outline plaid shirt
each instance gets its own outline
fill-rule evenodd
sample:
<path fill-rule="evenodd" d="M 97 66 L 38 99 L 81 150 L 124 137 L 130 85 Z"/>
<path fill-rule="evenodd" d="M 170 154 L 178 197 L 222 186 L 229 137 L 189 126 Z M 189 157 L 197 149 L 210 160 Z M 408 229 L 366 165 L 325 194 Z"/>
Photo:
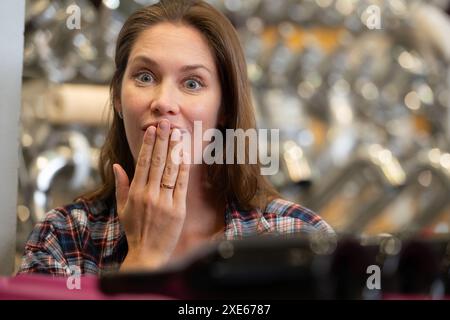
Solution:
<path fill-rule="evenodd" d="M 82 274 L 97 274 L 104 272 L 117 270 L 126 257 L 128 248 L 125 234 L 120 224 L 114 205 L 108 207 L 104 202 L 96 201 L 90 202 L 80 201 L 63 207 L 54 209 L 49 212 L 44 220 L 36 225 L 27 242 L 21 264 L 19 274 L 32 273 L 44 273 L 62 276 L 69 276 L 76 270 L 80 270 Z M 276 199 L 269 203 L 264 211 L 256 209 L 249 211 L 238 210 L 233 203 L 228 203 L 225 212 L 225 228 L 224 239 L 235 240 L 251 236 L 265 234 L 284 234 L 323 232 L 327 234 L 335 233 L 328 224 L 313 212 L 297 204 L 281 199 Z"/>

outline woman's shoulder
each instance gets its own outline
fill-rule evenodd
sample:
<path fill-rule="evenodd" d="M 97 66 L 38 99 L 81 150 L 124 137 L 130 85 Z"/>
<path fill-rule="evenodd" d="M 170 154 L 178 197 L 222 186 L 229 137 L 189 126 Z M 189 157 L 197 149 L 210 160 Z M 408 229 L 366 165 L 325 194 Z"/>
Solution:
<path fill-rule="evenodd" d="M 110 210 L 107 204 L 102 201 L 94 201 L 78 200 L 72 203 L 49 210 L 44 218 L 35 225 L 27 241 L 19 273 L 31 273 L 38 272 L 59 275 L 67 275 L 71 273 L 71 267 L 77 267 L 84 273 L 97 273 L 101 260 L 102 254 L 109 254 L 113 251 L 115 240 L 118 236 L 120 231 L 117 225 L 114 210 Z M 107 233 L 107 241 L 103 241 Z M 85 260 L 85 256 L 90 258 Z"/>
<path fill-rule="evenodd" d="M 291 233 L 304 232 L 309 233 L 317 231 L 334 234 L 334 230 L 315 212 L 297 203 L 281 198 L 275 198 L 268 203 L 263 213 L 265 220 L 275 228 L 277 232 L 286 233 Z"/>
<path fill-rule="evenodd" d="M 61 230 L 66 230 L 75 228 L 80 229 L 84 229 L 89 225 L 96 222 L 106 222 L 110 217 L 110 208 L 106 202 L 99 200 L 93 200 L 79 199 L 71 203 L 54 208 L 48 211 L 43 220 L 39 222 L 42 225 L 51 225 L 52 229 Z"/>

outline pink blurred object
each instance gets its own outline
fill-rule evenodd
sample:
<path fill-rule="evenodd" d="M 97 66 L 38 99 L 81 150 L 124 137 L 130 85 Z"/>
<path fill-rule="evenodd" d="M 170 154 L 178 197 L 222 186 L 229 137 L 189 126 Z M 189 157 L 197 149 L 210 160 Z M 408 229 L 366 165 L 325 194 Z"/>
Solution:
<path fill-rule="evenodd" d="M 46 276 L 48 275 L 21 275 L 16 277 L 0 277 L 0 300 L 127 300 L 131 299 L 150 300 L 167 300 L 172 298 L 158 294 L 133 295 L 129 294 L 111 295 L 106 295 L 99 290 L 98 283 L 98 278 L 94 276 L 82 276 L 79 280 L 79 290 L 69 278 Z"/>

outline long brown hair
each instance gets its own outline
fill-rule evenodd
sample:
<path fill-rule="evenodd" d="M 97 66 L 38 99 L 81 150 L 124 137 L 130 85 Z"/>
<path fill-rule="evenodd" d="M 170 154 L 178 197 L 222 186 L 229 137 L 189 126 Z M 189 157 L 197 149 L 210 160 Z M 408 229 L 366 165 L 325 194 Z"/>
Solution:
<path fill-rule="evenodd" d="M 255 119 L 247 73 L 246 61 L 236 30 L 228 19 L 219 11 L 204 1 L 198 0 L 162 0 L 158 3 L 138 10 L 129 17 L 123 26 L 119 34 L 116 45 L 115 62 L 116 69 L 110 85 L 112 123 L 101 151 L 99 163 L 100 174 L 103 184 L 96 190 L 83 196 L 87 200 L 99 199 L 106 200 L 114 200 L 115 185 L 112 164 L 119 163 L 124 169 L 130 178 L 134 176 L 134 161 L 126 137 L 123 122 L 113 105 L 120 100 L 121 84 L 127 65 L 130 52 L 138 36 L 145 30 L 161 22 L 170 22 L 194 27 L 203 34 L 213 54 L 219 75 L 222 92 L 221 112 L 225 120 L 225 126 L 218 129 L 244 129 L 255 128 Z M 260 208 L 264 209 L 268 202 L 279 195 L 264 176 L 260 175 L 260 164 L 238 164 L 216 164 L 208 166 L 208 182 L 215 189 L 218 199 L 232 200 L 241 208 L 245 209 Z M 248 159 L 248 146 L 246 146 L 246 159 Z"/>

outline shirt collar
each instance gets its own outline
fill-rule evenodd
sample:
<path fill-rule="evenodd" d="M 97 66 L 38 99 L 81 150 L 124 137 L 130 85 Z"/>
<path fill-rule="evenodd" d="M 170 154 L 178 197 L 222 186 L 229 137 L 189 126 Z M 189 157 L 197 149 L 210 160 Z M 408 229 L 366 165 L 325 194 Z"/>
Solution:
<path fill-rule="evenodd" d="M 268 233 L 272 231 L 272 227 L 265 217 L 262 211 L 258 208 L 247 210 L 239 209 L 234 201 L 229 201 L 226 206 L 225 215 L 225 223 L 226 225 L 224 238 L 228 240 L 242 239 L 246 237 L 259 235 L 264 233 Z"/>

